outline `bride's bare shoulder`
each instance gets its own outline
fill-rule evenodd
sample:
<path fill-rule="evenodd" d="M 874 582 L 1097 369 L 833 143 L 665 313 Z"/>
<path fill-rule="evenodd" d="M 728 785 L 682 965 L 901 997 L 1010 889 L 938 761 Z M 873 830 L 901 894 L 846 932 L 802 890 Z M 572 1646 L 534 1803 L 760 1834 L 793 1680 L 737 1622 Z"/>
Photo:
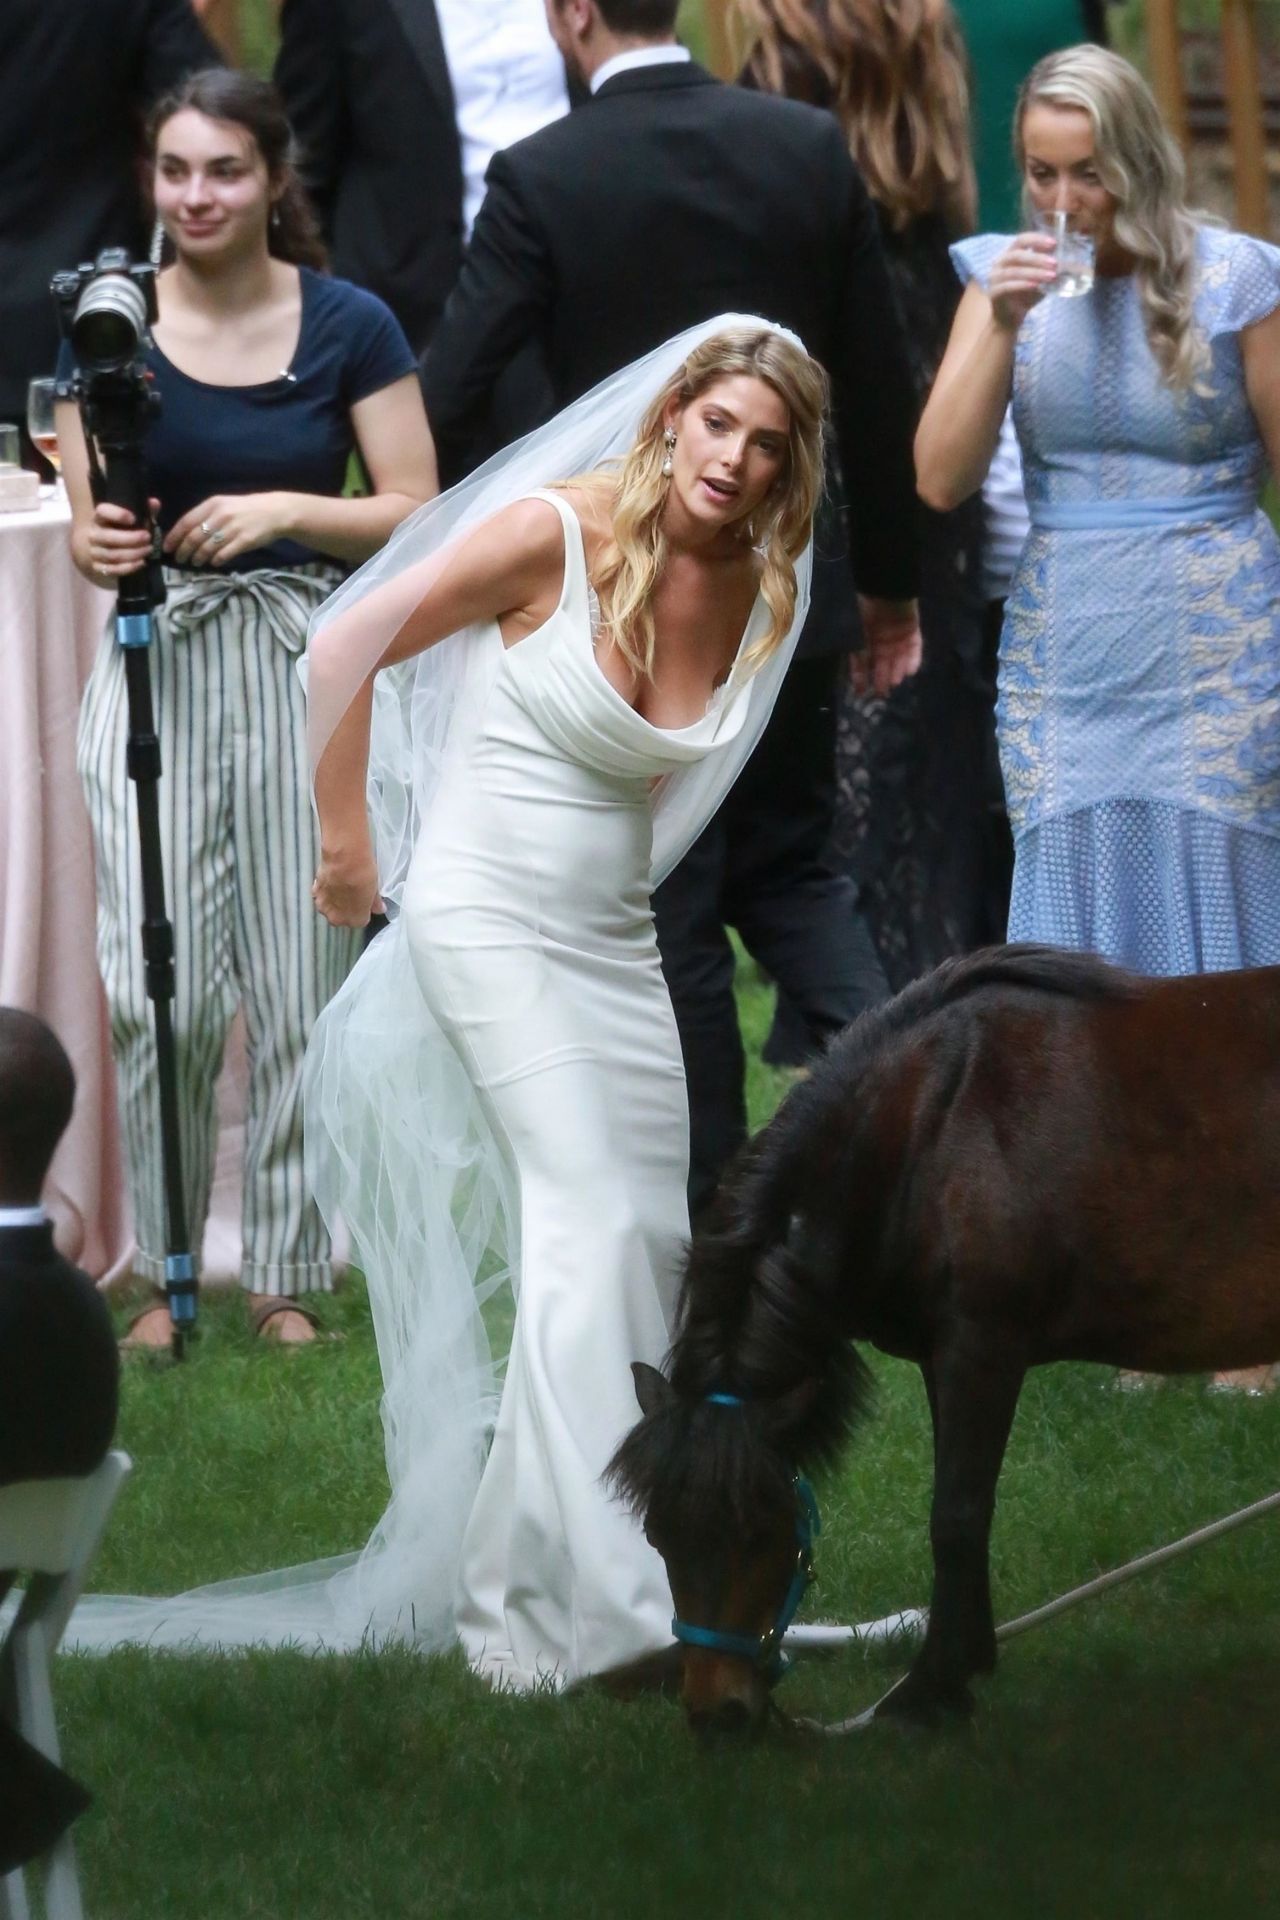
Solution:
<path fill-rule="evenodd" d="M 562 519 L 551 501 L 537 496 L 527 496 L 514 501 L 497 512 L 476 531 L 487 531 L 496 539 L 516 546 L 532 555 L 549 553 L 563 545 Z"/>
<path fill-rule="evenodd" d="M 528 496 L 509 503 L 471 529 L 459 551 L 469 567 L 511 585 L 519 582 L 535 590 L 543 578 L 559 572 L 563 567 L 564 533 L 560 516 L 551 501 Z"/>

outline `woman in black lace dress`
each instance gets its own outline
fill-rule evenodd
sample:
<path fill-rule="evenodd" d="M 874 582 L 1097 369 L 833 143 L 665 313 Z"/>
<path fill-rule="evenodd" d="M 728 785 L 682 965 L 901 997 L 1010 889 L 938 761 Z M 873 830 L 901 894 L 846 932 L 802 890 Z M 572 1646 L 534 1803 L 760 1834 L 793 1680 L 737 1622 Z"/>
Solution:
<path fill-rule="evenodd" d="M 844 692 L 838 751 L 839 806 L 834 852 L 857 883 L 885 973 L 895 989 L 951 954 L 1004 937 L 1010 856 L 994 742 L 994 661 L 984 658 L 979 500 L 945 515 L 921 507 L 923 670 L 883 701 L 863 691 L 857 679 Z M 738 0 L 754 38 L 741 83 L 825 107 L 837 115 L 880 214 L 884 246 L 912 354 L 921 406 L 936 373 L 960 293 L 947 243 L 973 228 L 974 206 L 965 61 L 959 29 L 945 0 Z M 786 1009 L 782 1010 L 769 1057 L 785 1055 Z"/>

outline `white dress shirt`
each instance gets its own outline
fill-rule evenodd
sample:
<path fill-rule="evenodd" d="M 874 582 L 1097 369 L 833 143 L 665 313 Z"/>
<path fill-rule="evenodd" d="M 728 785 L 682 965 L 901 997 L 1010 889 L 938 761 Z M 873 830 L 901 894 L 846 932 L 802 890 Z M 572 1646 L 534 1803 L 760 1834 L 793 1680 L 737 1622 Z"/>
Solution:
<path fill-rule="evenodd" d="M 593 75 L 590 82 L 590 90 L 593 95 L 611 78 L 620 73 L 644 66 L 687 62 L 692 58 L 689 50 L 682 45 L 672 44 L 638 48 L 623 52 L 606 61 Z"/>
<path fill-rule="evenodd" d="M 569 108 L 564 62 L 549 33 L 542 0 L 434 0 L 454 95 L 464 174 L 464 226 L 468 238 L 484 195 L 484 177 L 492 155 L 563 115 Z"/>
<path fill-rule="evenodd" d="M 983 488 L 983 590 L 986 601 L 1005 599 L 1030 527 L 1025 495 L 1020 450 L 1012 420 L 1012 409 L 1006 410 L 996 448 Z"/>
<path fill-rule="evenodd" d="M 0 1207 L 0 1229 L 8 1228 L 38 1226 L 44 1225 L 48 1217 L 42 1205 L 37 1204 L 33 1206 Z"/>

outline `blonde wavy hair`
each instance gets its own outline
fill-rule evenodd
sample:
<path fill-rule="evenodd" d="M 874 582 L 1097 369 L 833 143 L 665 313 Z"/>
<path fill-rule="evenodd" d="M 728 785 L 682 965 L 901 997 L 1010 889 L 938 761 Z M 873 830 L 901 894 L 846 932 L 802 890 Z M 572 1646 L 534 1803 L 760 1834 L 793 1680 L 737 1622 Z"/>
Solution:
<path fill-rule="evenodd" d="M 773 388 L 789 409 L 787 458 L 767 498 L 740 527 L 741 538 L 760 553 L 760 590 L 771 616 L 769 628 L 744 656 L 744 665 L 754 669 L 773 653 L 791 628 L 797 599 L 796 561 L 807 546 L 824 479 L 824 434 L 829 385 L 823 368 L 792 339 L 770 328 L 736 327 L 710 337 L 696 347 L 647 408 L 634 445 L 617 470 L 586 475 L 576 483 L 604 496 L 612 530 L 596 561 L 593 575 L 605 629 L 633 671 L 651 680 L 655 647 L 652 600 L 667 557 L 662 521 L 671 481 L 663 474 L 665 410 L 673 399 L 683 408 L 720 380 L 741 375 L 757 378 Z"/>
<path fill-rule="evenodd" d="M 1178 391 L 1195 387 L 1209 364 L 1208 348 L 1194 323 L 1196 226 L 1208 223 L 1210 217 L 1191 210 L 1185 200 L 1186 179 L 1182 155 L 1165 126 L 1152 92 L 1136 69 L 1121 57 L 1094 44 L 1082 44 L 1047 56 L 1032 69 L 1021 89 L 1015 114 L 1014 145 L 1018 166 L 1025 176 L 1026 157 L 1022 131 L 1027 110 L 1037 104 L 1084 110 L 1092 124 L 1096 167 L 1100 181 L 1116 202 L 1113 228 L 1116 241 L 1133 259 L 1147 337 L 1165 384 Z"/>
<path fill-rule="evenodd" d="M 940 212 L 954 232 L 971 232 L 976 216 L 976 190 L 971 154 L 967 61 L 961 32 L 947 0 L 793 0 L 736 0 L 736 10 L 751 46 L 744 71 L 761 88 L 829 107 L 837 115 L 854 159 L 893 229 L 901 230 L 917 217 Z"/>

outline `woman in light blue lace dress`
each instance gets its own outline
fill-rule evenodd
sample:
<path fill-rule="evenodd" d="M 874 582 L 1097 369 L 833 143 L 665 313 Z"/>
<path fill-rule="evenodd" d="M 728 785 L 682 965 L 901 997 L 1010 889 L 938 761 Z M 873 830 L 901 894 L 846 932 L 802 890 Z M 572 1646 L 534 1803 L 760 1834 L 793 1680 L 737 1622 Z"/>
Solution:
<path fill-rule="evenodd" d="M 1096 47 L 1078 47 L 1040 62 L 1024 87 L 1016 130 L 1028 201 L 1037 213 L 1059 208 L 1096 242 L 1097 280 L 1080 298 L 1055 292 L 1055 241 L 1047 234 L 985 235 L 952 248 L 966 291 L 916 446 L 922 495 L 933 507 L 949 507 L 981 484 L 1010 392 L 1026 473 L 1031 529 L 1008 601 L 999 666 L 999 747 L 1017 848 L 1009 936 L 1096 951 L 1145 973 L 1168 974 L 1280 963 L 1280 544 L 1256 503 L 1268 469 L 1280 456 L 1280 251 L 1252 238 L 1197 224 L 1184 206 L 1182 165 L 1145 84 L 1130 65 Z"/>

